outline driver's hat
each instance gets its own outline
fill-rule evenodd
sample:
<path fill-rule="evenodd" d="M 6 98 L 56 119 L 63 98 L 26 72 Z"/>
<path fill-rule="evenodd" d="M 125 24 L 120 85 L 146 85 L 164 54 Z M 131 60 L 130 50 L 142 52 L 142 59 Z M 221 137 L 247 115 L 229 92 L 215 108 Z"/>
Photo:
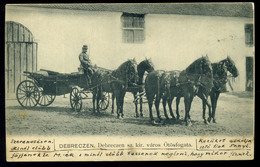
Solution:
<path fill-rule="evenodd" d="M 87 45 L 83 45 L 82 49 L 88 49 L 88 46 Z"/>

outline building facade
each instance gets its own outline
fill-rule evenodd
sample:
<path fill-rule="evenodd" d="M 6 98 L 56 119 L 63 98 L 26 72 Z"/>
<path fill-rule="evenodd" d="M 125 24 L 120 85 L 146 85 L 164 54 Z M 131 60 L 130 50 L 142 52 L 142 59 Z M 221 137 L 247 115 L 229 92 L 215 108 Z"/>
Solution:
<path fill-rule="evenodd" d="M 244 91 L 250 83 L 247 81 L 253 78 L 253 73 L 247 72 L 253 70 L 252 66 L 254 54 L 253 31 L 253 17 L 214 16 L 208 15 L 194 15 L 146 12 L 147 13 L 137 13 L 129 11 L 102 11 L 84 10 L 52 8 L 27 7 L 21 6 L 9 5 L 6 9 L 6 21 L 15 21 L 21 23 L 29 28 L 34 34 L 35 40 L 39 43 L 38 50 L 38 69 L 45 69 L 68 73 L 77 71 L 79 64 L 78 56 L 81 51 L 82 45 L 87 44 L 89 48 L 90 57 L 93 63 L 99 66 L 110 69 L 115 69 L 123 62 L 131 58 L 136 58 L 137 62 L 141 61 L 145 58 L 151 58 L 154 64 L 156 69 L 167 70 L 183 70 L 196 59 L 206 54 L 212 62 L 217 62 L 230 56 L 235 62 L 240 74 L 233 86 L 234 91 Z"/>

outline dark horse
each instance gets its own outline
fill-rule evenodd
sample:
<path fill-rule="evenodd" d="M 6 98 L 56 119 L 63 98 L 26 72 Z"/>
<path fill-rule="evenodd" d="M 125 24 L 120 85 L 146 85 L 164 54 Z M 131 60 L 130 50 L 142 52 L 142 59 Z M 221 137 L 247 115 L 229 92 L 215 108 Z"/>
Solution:
<path fill-rule="evenodd" d="M 135 86 L 137 82 L 137 64 L 135 60 L 136 59 L 130 59 L 122 64 L 115 70 L 112 71 L 108 70 L 104 70 L 100 69 L 96 70 L 92 76 L 92 82 L 95 87 L 93 90 L 93 111 L 95 112 L 97 106 L 97 110 L 99 113 L 99 102 L 101 99 L 102 92 L 110 92 L 114 95 L 116 99 L 117 109 L 117 115 L 118 119 L 121 113 L 121 117 L 123 117 L 123 110 L 124 98 L 127 88 L 130 87 Z M 95 99 L 96 101 L 96 107 L 95 104 Z"/>
<path fill-rule="evenodd" d="M 213 71 L 213 75 L 214 81 L 213 79 L 214 86 L 212 89 L 211 93 L 210 91 L 210 96 L 212 108 L 212 114 L 210 118 L 209 119 L 209 123 L 211 120 L 212 117 L 214 123 L 216 123 L 215 115 L 217 104 L 218 99 L 220 94 L 221 93 L 223 88 L 226 84 L 228 80 L 228 72 L 230 72 L 232 76 L 233 77 L 237 77 L 239 74 L 234 62 L 228 55 L 227 58 L 223 60 L 218 63 L 213 63 L 212 65 Z M 205 105 L 203 102 L 203 110 L 205 110 Z"/>
<path fill-rule="evenodd" d="M 195 61 L 184 70 L 180 72 L 172 71 L 155 71 L 150 73 L 147 77 L 145 83 L 146 96 L 147 96 L 151 121 L 154 123 L 152 112 L 152 106 L 155 96 L 155 105 L 157 113 L 157 117 L 161 120 L 160 112 L 159 111 L 159 105 L 161 97 L 163 100 L 164 111 L 166 118 L 168 118 L 165 105 L 167 100 L 171 102 L 174 97 L 184 97 L 185 107 L 185 117 L 186 125 L 189 126 L 191 125 L 190 114 L 190 110 L 193 99 L 196 95 L 203 99 L 208 106 L 210 111 L 211 107 L 207 100 L 208 95 L 211 90 L 213 86 L 213 78 L 212 67 L 210 62 L 207 56 L 199 58 Z M 170 113 L 173 118 L 175 118 L 171 109 L 170 108 Z"/>
<path fill-rule="evenodd" d="M 154 66 L 151 60 L 152 59 L 145 59 L 137 65 L 137 69 L 138 77 L 137 86 L 127 88 L 127 92 L 129 92 L 133 93 L 135 106 L 136 117 L 139 117 L 138 108 L 138 102 L 139 100 L 140 108 L 140 116 L 143 116 L 142 109 L 142 92 L 144 91 L 143 84 L 143 80 L 145 72 L 151 73 L 150 72 L 154 71 Z M 114 110 L 114 94 L 112 94 L 112 112 L 111 110 L 112 114 Z M 138 92 L 139 94 L 139 95 L 137 94 Z"/>
<path fill-rule="evenodd" d="M 233 77 L 237 77 L 239 74 L 234 62 L 228 55 L 227 58 L 217 63 L 212 63 L 213 75 L 213 83 L 214 85 L 210 93 L 209 94 L 211 100 L 212 112 L 212 113 L 208 119 L 208 120 L 209 121 L 205 120 L 205 113 L 206 105 L 204 101 L 202 101 L 203 111 L 203 117 L 204 121 L 206 124 L 211 121 L 212 118 L 213 120 L 213 122 L 216 123 L 215 115 L 217 104 L 217 103 L 220 93 L 224 91 L 225 90 L 223 90 L 228 80 L 228 72 L 230 72 L 232 76 Z M 178 107 L 180 100 L 181 97 L 177 97 L 176 102 L 176 110 L 177 118 L 178 120 L 180 116 L 179 113 L 179 107 Z"/>

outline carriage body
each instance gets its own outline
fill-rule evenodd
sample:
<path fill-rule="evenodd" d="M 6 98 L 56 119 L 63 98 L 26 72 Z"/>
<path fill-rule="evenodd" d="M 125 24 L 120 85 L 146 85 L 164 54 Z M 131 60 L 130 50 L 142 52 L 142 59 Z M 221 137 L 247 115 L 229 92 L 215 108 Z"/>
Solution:
<path fill-rule="evenodd" d="M 55 72 L 53 71 L 40 69 L 42 70 L 35 72 L 29 72 L 25 71 L 24 73 L 30 80 L 25 80 L 20 83 L 17 88 L 16 95 L 18 101 L 21 106 L 26 107 L 34 107 L 38 104 L 41 106 L 47 106 L 53 103 L 56 96 L 64 95 L 70 93 L 70 103 L 73 110 L 80 111 L 82 107 L 82 99 L 93 99 L 88 97 L 88 93 L 91 93 L 91 87 L 90 89 L 84 73 L 76 72 L 68 74 Z M 103 97 L 101 108 L 101 110 L 105 110 L 109 104 L 109 94 L 104 92 Z"/>
<path fill-rule="evenodd" d="M 38 87 L 43 89 L 44 94 L 49 95 L 57 95 L 57 96 L 66 94 L 71 92 L 72 87 L 76 86 L 83 87 L 84 87 L 84 84 L 86 84 L 84 74 L 77 73 L 65 74 L 60 73 L 52 71 L 46 70 L 39 70 L 41 71 L 35 73 L 27 72 L 23 72 L 28 75 L 27 76 L 27 77 L 33 80 Z"/>
<path fill-rule="evenodd" d="M 27 77 L 28 79 L 23 81 L 17 86 L 16 95 L 18 101 L 21 106 L 26 107 L 34 107 L 38 104 L 41 106 L 47 106 L 51 104 L 52 104 L 56 97 L 56 96 L 63 95 L 70 93 L 75 86 L 83 86 L 83 84 L 87 84 L 84 80 L 84 74 L 78 73 L 65 74 L 47 70 L 40 69 L 42 70 L 35 72 L 29 72 L 25 71 L 24 73 Z"/>

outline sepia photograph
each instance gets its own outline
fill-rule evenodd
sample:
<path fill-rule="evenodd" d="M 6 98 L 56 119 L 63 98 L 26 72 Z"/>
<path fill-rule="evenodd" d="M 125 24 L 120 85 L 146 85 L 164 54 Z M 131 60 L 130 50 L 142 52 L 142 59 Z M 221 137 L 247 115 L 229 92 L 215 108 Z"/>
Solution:
<path fill-rule="evenodd" d="M 21 4 L 6 4 L 5 11 L 5 107 L 6 153 L 7 161 L 13 162 L 20 161 L 145 161 L 164 160 L 168 161 L 185 160 L 254 160 L 255 112 L 254 104 L 255 70 L 255 46 L 254 3 L 242 2 L 231 3 L 121 3 Z"/>

